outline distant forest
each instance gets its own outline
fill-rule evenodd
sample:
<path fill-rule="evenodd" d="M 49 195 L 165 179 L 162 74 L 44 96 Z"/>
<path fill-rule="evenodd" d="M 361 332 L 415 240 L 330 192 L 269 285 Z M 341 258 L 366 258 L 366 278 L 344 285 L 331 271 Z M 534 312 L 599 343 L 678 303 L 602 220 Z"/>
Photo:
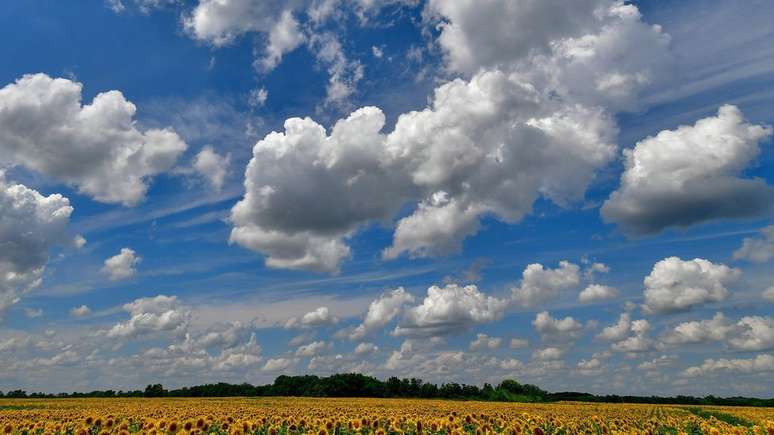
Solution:
<path fill-rule="evenodd" d="M 361 374 L 336 374 L 328 377 L 308 376 L 279 376 L 271 385 L 255 386 L 247 383 L 239 384 L 217 383 L 167 390 L 160 384 L 148 385 L 144 390 L 120 391 L 113 390 L 51 394 L 41 393 L 28 393 L 22 390 L 11 391 L 6 393 L 0 392 L 0 397 L 11 398 L 72 398 L 95 397 L 228 397 L 249 396 L 343 397 L 414 398 L 468 400 L 511 402 L 544 402 L 567 401 L 624 403 L 748 406 L 769 407 L 774 406 L 774 398 L 766 399 L 739 397 L 722 398 L 713 396 L 697 397 L 677 395 L 673 397 L 608 395 L 600 396 L 587 393 L 573 392 L 549 393 L 534 385 L 520 383 L 514 380 L 505 380 L 496 386 L 485 383 L 482 387 L 456 383 L 433 384 L 415 378 L 407 379 L 392 377 L 385 381 Z"/>

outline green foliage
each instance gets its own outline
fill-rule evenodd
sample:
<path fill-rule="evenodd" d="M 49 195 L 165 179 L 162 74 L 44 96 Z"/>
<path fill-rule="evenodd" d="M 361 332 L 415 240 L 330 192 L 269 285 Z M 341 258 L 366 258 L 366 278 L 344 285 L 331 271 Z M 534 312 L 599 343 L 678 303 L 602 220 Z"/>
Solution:
<path fill-rule="evenodd" d="M 579 392 L 565 392 L 549 393 L 534 385 L 524 384 L 508 378 L 495 387 L 486 383 L 482 387 L 452 382 L 438 385 L 415 378 L 404 378 L 392 377 L 384 381 L 357 373 L 345 373 L 322 377 L 312 375 L 296 376 L 280 376 L 270 385 L 256 386 L 247 383 L 237 384 L 222 383 L 201 385 L 170 390 L 165 390 L 161 384 L 150 384 L 144 390 L 118 391 L 113 390 L 54 394 L 34 393 L 28 394 L 22 390 L 11 391 L 2 396 L 10 398 L 105 397 L 250 397 L 273 396 L 318 397 L 373 397 L 396 398 L 426 398 L 507 402 L 545 402 L 568 401 L 617 403 L 673 404 L 731 406 L 774 406 L 774 399 L 765 399 L 738 397 L 722 398 L 713 396 L 699 397 L 686 396 L 666 397 L 621 396 L 613 395 L 600 396 Z M 707 415 L 728 422 L 736 417 L 716 413 Z M 743 420 L 737 419 L 734 424 L 745 426 Z"/>
<path fill-rule="evenodd" d="M 147 385 L 147 386 L 144 392 L 144 397 L 162 397 L 166 396 L 166 392 L 161 384 L 154 384 L 152 385 Z"/>
<path fill-rule="evenodd" d="M 25 405 L 0 405 L 0 411 L 9 410 L 7 411 L 16 410 L 22 410 L 38 408 L 37 406 Z"/>
<path fill-rule="evenodd" d="M 742 418 L 729 414 L 717 411 L 704 409 L 700 408 L 688 408 L 687 410 L 691 413 L 704 419 L 709 419 L 713 417 L 718 420 L 733 425 L 737 426 L 752 427 L 754 424 Z"/>

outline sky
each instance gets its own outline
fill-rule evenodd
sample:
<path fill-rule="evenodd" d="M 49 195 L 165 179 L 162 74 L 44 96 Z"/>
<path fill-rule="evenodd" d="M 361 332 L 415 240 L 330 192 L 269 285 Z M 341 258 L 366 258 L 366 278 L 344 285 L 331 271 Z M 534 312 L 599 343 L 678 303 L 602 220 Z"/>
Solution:
<path fill-rule="evenodd" d="M 506 0 L 87 0 L 76 2 L 31 0 L 4 2 L 0 10 L 0 59 L 0 144 L 0 389 L 48 392 L 135 389 L 154 382 L 171 387 L 217 382 L 268 384 L 278 375 L 359 372 L 379 377 L 418 377 L 431 382 L 495 383 L 510 377 L 551 390 L 619 394 L 771 396 L 774 386 L 774 30 L 772 2 L 751 0 L 745 9 L 724 1 Z"/>

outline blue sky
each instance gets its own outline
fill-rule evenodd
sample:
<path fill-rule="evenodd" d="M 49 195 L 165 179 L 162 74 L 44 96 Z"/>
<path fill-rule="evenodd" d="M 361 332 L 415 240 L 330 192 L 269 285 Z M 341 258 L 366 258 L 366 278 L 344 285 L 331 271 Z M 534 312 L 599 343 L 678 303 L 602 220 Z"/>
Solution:
<path fill-rule="evenodd" d="M 600 393 L 766 395 L 774 388 L 774 273 L 772 113 L 774 65 L 772 6 L 762 0 L 742 9 L 721 1 L 655 2 L 580 1 L 568 6 L 562 2 L 346 0 L 271 2 L 247 0 L 93 0 L 73 4 L 38 0 L 7 3 L 0 10 L 0 26 L 8 30 L 0 51 L 0 195 L 0 363 L 0 390 L 58 391 L 136 388 L 154 381 L 176 386 L 218 381 L 264 383 L 283 373 L 363 372 L 377 376 L 417 376 L 434 382 L 493 383 L 510 376 L 552 390 L 582 390 Z"/>

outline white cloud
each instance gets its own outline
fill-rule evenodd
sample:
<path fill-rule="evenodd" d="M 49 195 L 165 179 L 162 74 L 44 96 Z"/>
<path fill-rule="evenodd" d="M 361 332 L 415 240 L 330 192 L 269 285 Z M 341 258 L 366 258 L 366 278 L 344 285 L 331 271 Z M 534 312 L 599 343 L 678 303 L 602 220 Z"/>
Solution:
<path fill-rule="evenodd" d="M 297 360 L 290 358 L 281 357 L 275 358 L 268 359 L 264 365 L 261 369 L 263 371 L 273 372 L 280 371 L 284 371 L 297 363 Z"/>
<path fill-rule="evenodd" d="M 350 256 L 350 249 L 340 240 L 351 234 L 363 220 L 388 218 L 393 207 L 397 208 L 403 201 L 403 194 L 394 191 L 384 179 L 384 171 L 378 167 L 381 141 L 379 132 L 384 122 L 384 115 L 376 108 L 364 108 L 334 126 L 330 136 L 326 136 L 324 128 L 310 119 L 293 118 L 285 122 L 286 133 L 271 133 L 255 145 L 245 179 L 246 195 L 232 210 L 231 220 L 234 224 L 230 241 L 267 255 L 267 266 L 336 272 L 341 261 Z M 372 195 L 374 190 L 379 190 L 381 195 Z"/>
<path fill-rule="evenodd" d="M 502 67 L 537 51 L 548 52 L 554 40 L 575 35 L 591 28 L 594 23 L 593 10 L 604 1 L 582 0 L 570 4 L 554 1 L 515 3 L 507 1 L 492 1 L 485 4 L 471 0 L 430 0 L 426 9 L 439 20 L 441 33 L 438 40 L 446 55 L 449 68 L 456 71 L 474 73 L 483 67 Z"/>
<path fill-rule="evenodd" d="M 658 349 L 662 347 L 659 343 L 647 336 L 651 326 L 649 322 L 645 319 L 631 320 L 629 313 L 625 312 L 619 316 L 617 323 L 604 328 L 597 338 L 613 342 L 610 348 L 614 351 L 632 353 L 647 352 Z"/>
<path fill-rule="evenodd" d="M 316 331 L 310 330 L 293 337 L 287 344 L 292 347 L 296 347 L 302 344 L 312 341 L 316 335 Z"/>
<path fill-rule="evenodd" d="M 362 342 L 357 345 L 354 351 L 354 355 L 366 355 L 371 354 L 375 352 L 379 349 L 375 344 L 368 342 Z"/>
<path fill-rule="evenodd" d="M 295 355 L 298 357 L 310 357 L 318 355 L 322 352 L 327 348 L 326 342 L 322 341 L 316 341 L 302 346 L 301 346 L 296 350 Z"/>
<path fill-rule="evenodd" d="M 375 331 L 383 328 L 399 315 L 406 304 L 414 302 L 414 297 L 403 288 L 400 287 L 383 294 L 377 299 L 370 303 L 366 316 L 362 323 L 356 327 L 348 337 L 353 340 L 358 340 Z"/>
<path fill-rule="evenodd" d="M 464 206 L 454 199 L 450 199 L 446 192 L 440 191 L 433 194 L 429 200 L 420 202 L 416 211 L 411 215 L 402 219 L 398 223 L 395 231 L 393 244 L 384 250 L 383 255 L 384 259 L 393 259 L 405 252 L 409 253 L 412 258 L 440 256 L 461 252 L 462 248 L 462 242 L 464 238 L 477 232 L 479 227 L 478 218 L 480 211 L 473 206 Z"/>
<path fill-rule="evenodd" d="M 597 335 L 598 338 L 610 341 L 618 341 L 624 339 L 628 334 L 631 327 L 631 319 L 629 313 L 622 313 L 616 323 L 603 329 L 601 333 Z"/>
<path fill-rule="evenodd" d="M 712 319 L 707 320 L 683 322 L 675 326 L 672 331 L 668 332 L 664 337 L 665 342 L 671 344 L 702 343 L 709 341 L 720 341 L 725 339 L 734 327 L 732 323 L 728 321 L 722 313 L 718 312 Z"/>
<path fill-rule="evenodd" d="M 131 317 L 128 321 L 117 323 L 104 333 L 107 337 L 122 338 L 135 338 L 160 332 L 171 332 L 179 335 L 187 329 L 190 322 L 190 311 L 180 306 L 175 296 L 158 295 L 154 297 L 139 298 L 132 302 L 124 305 L 123 309 L 128 312 Z"/>
<path fill-rule="evenodd" d="M 265 87 L 260 87 L 262 88 L 257 88 L 250 91 L 248 98 L 248 103 L 250 107 L 255 108 L 262 107 L 266 103 L 269 94 Z"/>
<path fill-rule="evenodd" d="M 636 6 L 615 1 L 599 0 L 581 0 L 570 4 L 555 0 L 529 3 L 515 3 L 505 0 L 487 2 L 435 0 L 428 4 L 429 15 L 439 20 L 441 32 L 438 41 L 447 56 L 447 67 L 451 70 L 471 74 L 484 69 L 514 69 L 528 75 L 531 79 L 548 87 L 554 92 L 588 104 L 628 109 L 636 108 L 636 97 L 644 89 L 664 78 L 672 63 L 669 47 L 670 39 L 659 26 L 651 26 L 641 21 L 641 15 Z"/>
<path fill-rule="evenodd" d="M 187 32 L 196 39 L 218 46 L 227 45 L 243 34 L 250 32 L 269 33 L 280 20 L 285 10 L 285 5 L 290 6 L 293 2 L 289 3 L 284 1 L 266 1 L 256 2 L 252 0 L 199 0 L 195 8 L 187 15 L 183 17 L 183 23 Z"/>
<path fill-rule="evenodd" d="M 354 94 L 357 85 L 364 76 L 364 66 L 357 60 L 352 60 L 348 58 L 337 35 L 331 32 L 313 33 L 309 39 L 309 45 L 319 62 L 326 65 L 329 76 L 326 92 L 325 104 L 334 105 L 346 108 L 349 104 L 349 97 Z"/>
<path fill-rule="evenodd" d="M 339 319 L 331 314 L 328 308 L 323 306 L 305 314 L 299 318 L 297 317 L 290 318 L 285 324 L 285 328 L 307 328 L 324 326 L 338 323 Z"/>
<path fill-rule="evenodd" d="M 520 370 L 524 368 L 524 364 L 520 360 L 513 358 L 508 358 L 510 359 L 503 360 L 498 363 L 498 367 L 503 370 L 512 371 Z"/>
<path fill-rule="evenodd" d="M 679 359 L 675 356 L 666 355 L 662 355 L 654 359 L 640 363 L 637 368 L 641 370 L 648 370 L 652 371 L 655 370 L 659 370 L 666 366 L 672 365 Z"/>
<path fill-rule="evenodd" d="M 593 281 L 595 274 L 601 273 L 605 273 L 605 274 L 610 272 L 610 267 L 603 263 L 595 262 L 586 267 L 584 271 L 584 275 L 588 281 Z"/>
<path fill-rule="evenodd" d="M 745 351 L 762 351 L 774 348 L 774 318 L 758 316 L 744 316 L 735 323 L 727 319 L 719 312 L 711 319 L 707 320 L 683 322 L 677 325 L 664 335 L 663 341 L 670 344 L 703 343 L 713 341 L 725 341 L 730 349 Z"/>
<path fill-rule="evenodd" d="M 727 359 L 723 358 L 717 359 L 707 359 L 699 366 L 690 367 L 683 372 L 684 375 L 690 377 L 704 376 L 721 371 L 725 372 L 748 373 L 753 373 L 774 371 L 774 356 L 767 354 L 761 354 L 749 359 Z"/>
<path fill-rule="evenodd" d="M 559 360 L 564 356 L 565 350 L 555 347 L 547 347 L 549 348 L 538 349 L 533 352 L 532 358 L 538 360 L 542 361 Z"/>
<path fill-rule="evenodd" d="M 81 192 L 101 202 L 122 204 L 132 206 L 143 200 L 152 177 L 171 168 L 187 146 L 172 129 L 157 129 L 139 130 L 134 119 L 136 107 L 117 90 L 99 93 L 89 105 L 82 105 L 82 84 L 66 79 L 53 79 L 43 73 L 24 76 L 0 90 L 0 164 L 18 165 L 76 187 Z"/>
<path fill-rule="evenodd" d="M 758 316 L 745 316 L 738 321 L 734 335 L 728 339 L 729 346 L 734 349 L 746 351 L 756 351 L 769 350 L 774 348 L 774 318 Z"/>
<path fill-rule="evenodd" d="M 765 299 L 769 301 L 774 301 L 774 286 L 773 286 L 762 292 L 762 297 Z"/>
<path fill-rule="evenodd" d="M 91 309 L 87 306 L 86 305 L 82 305 L 77 307 L 73 307 L 70 311 L 70 315 L 74 317 L 83 317 L 88 315 L 91 313 Z"/>
<path fill-rule="evenodd" d="M 501 346 L 502 342 L 502 338 L 498 337 L 491 337 L 486 334 L 478 333 L 475 340 L 471 341 L 469 347 L 470 351 L 487 350 L 493 350 L 497 349 Z"/>
<path fill-rule="evenodd" d="M 207 348 L 231 348 L 234 346 L 247 335 L 248 327 L 239 321 L 234 322 L 220 323 L 211 326 L 194 339 L 193 343 L 196 347 Z"/>
<path fill-rule="evenodd" d="M 135 251 L 129 248 L 122 248 L 119 254 L 116 255 L 105 260 L 102 272 L 109 275 L 110 279 L 114 281 L 130 278 L 137 273 L 136 266 L 141 262 L 142 258 L 136 255 Z"/>
<path fill-rule="evenodd" d="M 543 265 L 537 263 L 528 265 L 523 272 L 521 282 L 519 286 L 512 289 L 513 297 L 516 302 L 524 306 L 531 307 L 543 302 L 556 298 L 560 295 L 562 291 L 573 287 L 579 284 L 580 280 L 579 272 L 580 270 L 578 266 L 572 263 L 566 261 L 562 261 L 559 268 L 553 269 L 545 269 Z"/>
<path fill-rule="evenodd" d="M 774 257 L 774 225 L 770 225 L 760 230 L 761 238 L 744 238 L 742 246 L 734 252 L 734 259 L 745 259 L 752 262 L 761 263 L 767 262 Z"/>
<path fill-rule="evenodd" d="M 766 212 L 774 201 L 774 189 L 759 178 L 742 178 L 741 174 L 760 153 L 759 143 L 772 135 L 773 128 L 746 123 L 741 112 L 736 106 L 726 105 L 720 108 L 717 116 L 701 119 L 691 126 L 682 126 L 674 130 L 664 130 L 654 137 L 649 137 L 637 143 L 633 150 L 625 150 L 625 171 L 622 176 L 620 188 L 612 194 L 602 207 L 602 214 L 605 220 L 617 223 L 627 232 L 638 234 L 656 233 L 666 228 L 675 226 L 684 227 L 713 219 L 753 217 Z"/>
<path fill-rule="evenodd" d="M 596 358 L 592 358 L 588 360 L 584 359 L 578 360 L 577 367 L 579 372 L 584 375 L 595 375 L 599 373 L 602 366 L 602 361 Z"/>
<path fill-rule="evenodd" d="M 529 347 L 529 341 L 524 339 L 516 338 L 511 338 L 509 347 L 512 349 L 521 349 Z"/>
<path fill-rule="evenodd" d="M 37 318 L 42 316 L 43 314 L 43 310 L 39 308 L 25 308 L 24 311 L 26 317 L 31 318 Z"/>
<path fill-rule="evenodd" d="M 665 49 L 665 39 L 658 28 L 645 25 L 634 6 L 600 0 L 598 13 L 582 8 L 584 26 L 568 25 L 568 32 L 547 30 L 541 56 L 526 55 L 504 65 L 484 63 L 469 78 L 453 80 L 437 87 L 428 107 L 400 115 L 392 132 L 380 133 L 385 123 L 382 111 L 373 107 L 361 109 L 335 124 L 330 134 L 312 119 L 287 119 L 284 132 L 273 132 L 257 143 L 245 178 L 246 196 L 232 211 L 233 230 L 231 240 L 267 256 L 268 266 L 335 272 L 351 252 L 345 241 L 370 222 L 390 220 L 406 205 L 416 205 L 415 211 L 398 222 L 393 244 L 384 251 L 387 260 L 405 253 L 414 256 L 444 255 L 459 250 L 464 238 L 477 232 L 481 216 L 491 216 L 507 223 L 515 223 L 531 212 L 534 201 L 540 196 L 564 207 L 581 201 L 596 172 L 615 158 L 617 129 L 612 114 L 650 81 L 649 68 L 662 62 L 654 53 Z M 309 43 L 334 65 L 351 65 L 341 60 L 338 40 L 322 34 Z M 444 9 L 457 6 L 436 4 L 435 11 L 447 23 L 443 31 L 458 23 L 463 34 L 469 28 L 455 21 L 468 16 Z M 538 9 L 566 14 L 566 6 L 550 3 Z M 497 26 L 484 28 L 495 39 Z M 383 195 L 370 195 L 375 185 Z M 357 78 L 357 67 L 346 69 Z M 529 33 L 518 37 L 530 39 Z"/>
<path fill-rule="evenodd" d="M 563 319 L 560 319 L 551 317 L 548 311 L 543 311 L 538 313 L 532 323 L 536 331 L 541 335 L 541 339 L 548 341 L 570 341 L 576 338 L 583 329 L 583 325 L 572 317 L 568 316 Z"/>
<path fill-rule="evenodd" d="M 73 208 L 68 199 L 58 194 L 43 196 L 38 192 L 23 185 L 6 182 L 4 174 L 0 170 L 0 321 L 8 307 L 18 302 L 24 294 L 40 285 L 49 257 L 49 251 L 52 246 L 69 244 L 67 229 Z M 3 107 L 0 101 L 0 118 L 3 117 Z"/>
<path fill-rule="evenodd" d="M 106 5 L 115 13 L 122 13 L 125 9 L 126 8 L 122 1 L 123 0 L 106 0 Z"/>
<path fill-rule="evenodd" d="M 293 16 L 292 11 L 285 10 L 269 32 L 268 40 L 265 57 L 258 61 L 262 70 L 266 72 L 270 71 L 276 67 L 281 60 L 284 54 L 292 51 L 300 45 L 304 41 L 305 37 L 299 28 L 299 24 Z"/>
<path fill-rule="evenodd" d="M 578 302 L 587 303 L 597 301 L 611 299 L 615 298 L 618 294 L 617 290 L 613 287 L 597 284 L 591 284 L 578 294 Z"/>
<path fill-rule="evenodd" d="M 644 293 L 645 299 L 644 310 L 649 313 L 664 313 L 689 310 L 694 307 L 713 302 L 725 301 L 729 294 L 727 286 L 736 281 L 741 274 L 740 270 L 729 267 L 723 264 L 715 264 L 707 260 L 698 258 L 684 261 L 677 257 L 670 257 L 656 263 L 651 272 L 644 280 L 645 289 Z"/>
<path fill-rule="evenodd" d="M 231 162 L 231 154 L 222 155 L 218 154 L 211 146 L 206 146 L 194 157 L 193 164 L 193 168 L 200 176 L 204 178 L 213 189 L 218 191 L 222 189 L 225 179 L 228 174 Z"/>
<path fill-rule="evenodd" d="M 461 332 L 475 324 L 495 321 L 501 318 L 507 306 L 507 301 L 482 294 L 474 284 L 462 287 L 456 284 L 449 284 L 444 287 L 432 286 L 428 288 L 427 294 L 421 305 L 408 309 L 403 319 L 394 331 L 394 335 L 413 336 L 439 336 Z"/>

